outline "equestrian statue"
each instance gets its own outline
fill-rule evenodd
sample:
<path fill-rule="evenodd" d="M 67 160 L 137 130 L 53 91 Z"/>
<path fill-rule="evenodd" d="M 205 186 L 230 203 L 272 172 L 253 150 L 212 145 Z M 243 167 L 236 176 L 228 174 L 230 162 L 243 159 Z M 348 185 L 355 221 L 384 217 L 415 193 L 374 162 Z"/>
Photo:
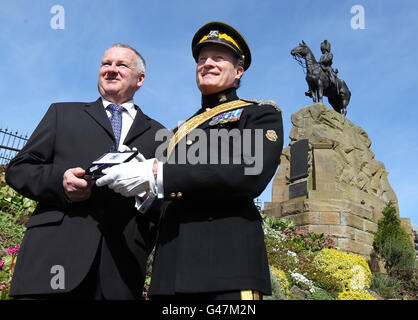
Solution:
<path fill-rule="evenodd" d="M 291 50 L 291 54 L 306 71 L 306 80 L 310 89 L 304 95 L 311 97 L 314 103 L 323 102 L 323 96 L 328 97 L 328 100 L 334 110 L 346 116 L 347 110 L 346 108 L 350 101 L 351 93 L 344 80 L 337 78 L 338 69 L 333 70 L 332 65 L 333 55 L 331 52 L 331 45 L 329 41 L 325 40 L 321 43 L 321 49 L 322 55 L 319 62 L 317 62 L 313 53 L 303 40 L 296 48 Z M 303 63 L 302 59 L 305 59 L 305 66 Z"/>

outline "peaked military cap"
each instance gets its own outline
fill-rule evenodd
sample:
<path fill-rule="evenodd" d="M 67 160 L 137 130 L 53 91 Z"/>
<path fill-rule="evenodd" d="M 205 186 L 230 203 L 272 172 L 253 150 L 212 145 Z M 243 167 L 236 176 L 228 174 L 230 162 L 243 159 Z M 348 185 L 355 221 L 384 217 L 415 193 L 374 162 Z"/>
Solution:
<path fill-rule="evenodd" d="M 327 41 L 329 40 L 324 40 L 321 44 L 321 50 L 323 50 L 323 49 L 327 51 L 328 52 L 332 51 L 331 50 L 331 46 L 330 42 Z"/>
<path fill-rule="evenodd" d="M 211 43 L 224 46 L 230 49 L 239 57 L 243 59 L 243 66 L 244 70 L 247 70 L 251 63 L 251 53 L 248 44 L 242 35 L 233 27 L 223 22 L 215 21 L 204 24 L 195 34 L 192 41 L 192 53 L 195 60 L 197 61 L 199 52 L 203 45 Z"/>

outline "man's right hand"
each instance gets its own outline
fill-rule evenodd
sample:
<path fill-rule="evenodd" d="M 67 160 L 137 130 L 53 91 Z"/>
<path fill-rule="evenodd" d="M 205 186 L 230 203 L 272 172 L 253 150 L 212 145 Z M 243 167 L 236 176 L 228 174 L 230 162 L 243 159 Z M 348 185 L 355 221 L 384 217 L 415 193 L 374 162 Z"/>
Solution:
<path fill-rule="evenodd" d="M 90 198 L 91 194 L 91 183 L 82 178 L 85 173 L 85 170 L 79 167 L 77 168 L 71 168 L 66 171 L 63 176 L 63 185 L 65 193 L 69 200 L 73 202 L 79 202 L 84 201 Z"/>

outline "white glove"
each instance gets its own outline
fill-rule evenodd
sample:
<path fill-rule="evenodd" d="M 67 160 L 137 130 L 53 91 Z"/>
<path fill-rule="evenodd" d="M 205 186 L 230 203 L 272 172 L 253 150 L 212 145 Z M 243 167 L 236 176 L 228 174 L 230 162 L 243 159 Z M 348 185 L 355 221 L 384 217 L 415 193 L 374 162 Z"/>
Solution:
<path fill-rule="evenodd" d="M 136 151 L 138 150 L 136 149 L 138 148 L 134 147 L 131 149 L 129 146 L 125 145 L 121 145 L 119 148 L 119 152 Z M 134 159 L 130 160 L 130 162 L 136 160 L 137 162 L 141 162 L 146 161 L 146 159 L 142 154 L 138 152 L 138 154 Z"/>
<path fill-rule="evenodd" d="M 96 181 L 96 185 L 100 187 L 106 185 L 118 193 L 126 197 L 141 196 L 155 189 L 155 180 L 153 172 L 153 165 L 156 160 L 155 158 L 139 162 L 139 159 L 134 159 L 129 162 L 120 164 L 103 170 L 104 176 Z"/>

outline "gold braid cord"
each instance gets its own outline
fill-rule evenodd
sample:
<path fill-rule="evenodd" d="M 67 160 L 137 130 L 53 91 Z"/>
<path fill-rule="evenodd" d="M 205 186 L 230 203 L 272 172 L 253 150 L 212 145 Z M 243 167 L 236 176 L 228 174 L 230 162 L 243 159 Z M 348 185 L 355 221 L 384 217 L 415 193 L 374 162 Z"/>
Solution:
<path fill-rule="evenodd" d="M 179 127 L 174 136 L 170 140 L 168 148 L 167 159 L 169 158 L 176 145 L 188 134 L 203 123 L 218 114 L 223 112 L 242 107 L 254 104 L 254 102 L 249 102 L 241 100 L 236 100 L 230 102 L 219 105 L 218 106 L 196 116 L 190 119 Z"/>

